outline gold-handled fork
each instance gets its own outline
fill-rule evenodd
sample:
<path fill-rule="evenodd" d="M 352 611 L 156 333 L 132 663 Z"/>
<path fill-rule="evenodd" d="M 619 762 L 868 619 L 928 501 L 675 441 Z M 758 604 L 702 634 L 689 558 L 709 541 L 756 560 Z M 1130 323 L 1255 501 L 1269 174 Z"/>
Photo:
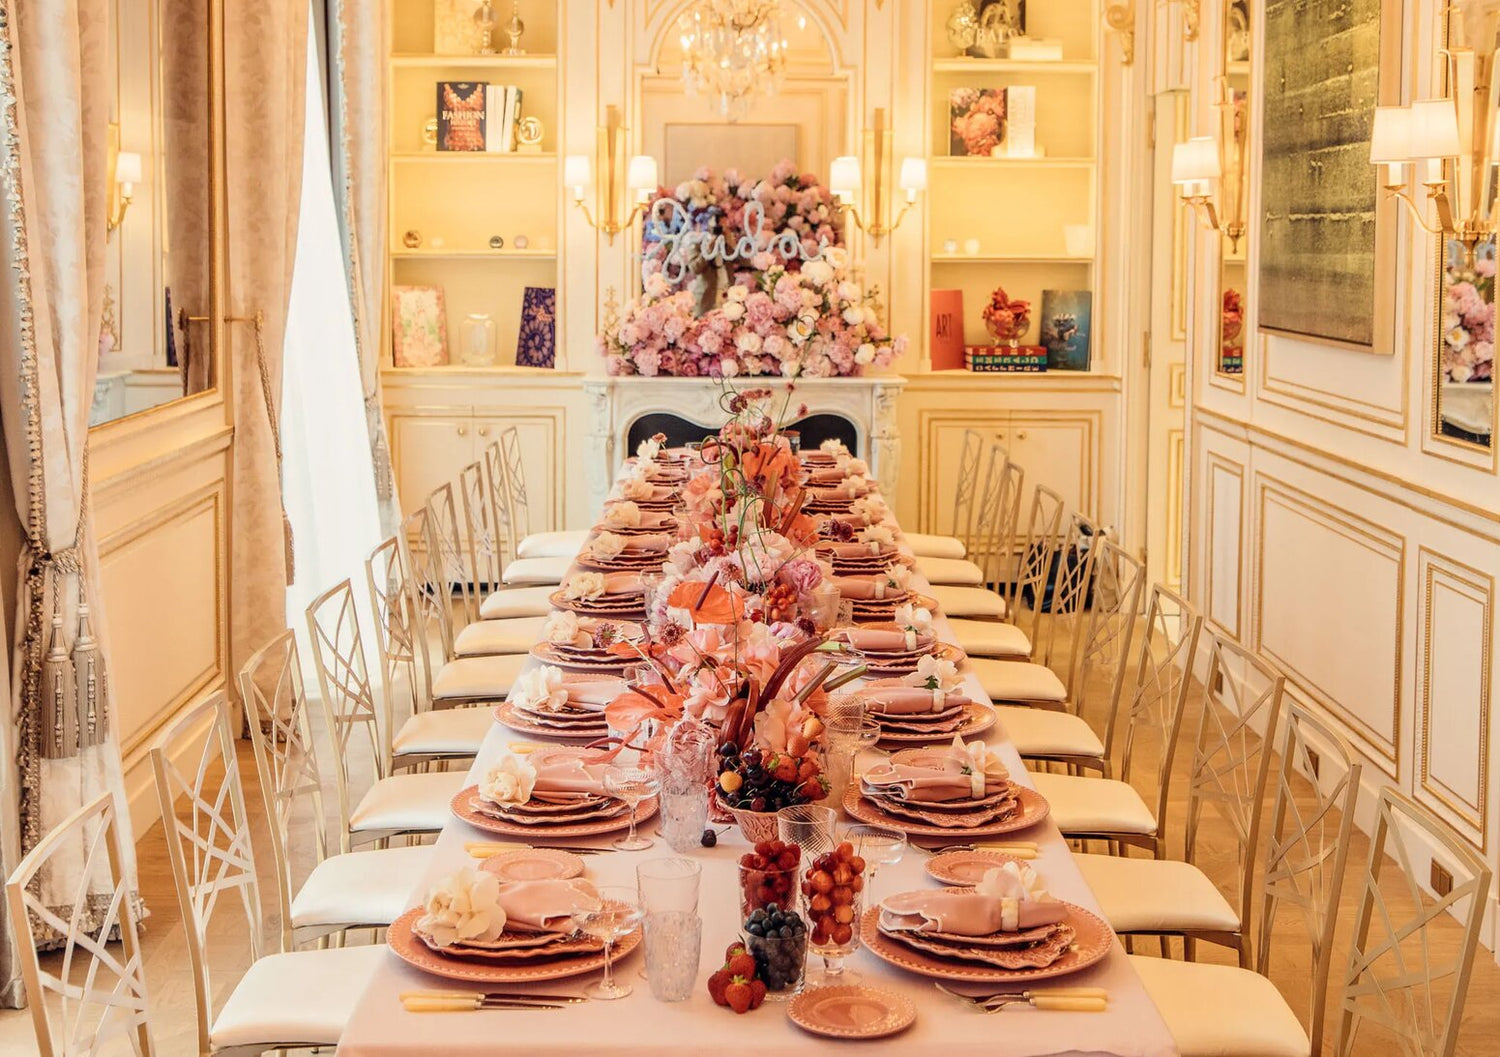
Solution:
<path fill-rule="evenodd" d="M 990 1013 L 998 1012 L 1010 1005 L 1026 1004 L 1041 1011 L 1105 1012 L 1109 995 L 1105 989 L 1086 987 L 1058 987 L 1035 991 L 1001 992 L 977 996 L 962 993 L 946 987 L 939 981 L 933 985 L 941 991 Z"/>
<path fill-rule="evenodd" d="M 992 851 L 1018 859 L 1027 860 L 1035 859 L 1039 854 L 1039 848 L 1035 841 L 1012 841 L 1010 842 L 978 842 L 950 844 L 933 848 L 923 849 L 934 855 L 962 851 Z"/>
<path fill-rule="evenodd" d="M 554 995 L 548 994 L 509 992 L 429 991 L 402 992 L 400 998 L 405 1011 L 417 1013 L 440 1012 L 464 1012 L 485 1009 L 510 1010 L 531 1009 L 560 1009 L 568 1005 L 586 1001 L 583 996 L 562 994 Z"/>
<path fill-rule="evenodd" d="M 586 847 L 572 847 L 560 845 L 548 845 L 517 842 L 483 841 L 470 841 L 465 843 L 465 849 L 472 858 L 485 859 L 502 853 L 521 850 L 554 850 L 567 852 L 583 856 L 601 854 L 605 849 Z"/>

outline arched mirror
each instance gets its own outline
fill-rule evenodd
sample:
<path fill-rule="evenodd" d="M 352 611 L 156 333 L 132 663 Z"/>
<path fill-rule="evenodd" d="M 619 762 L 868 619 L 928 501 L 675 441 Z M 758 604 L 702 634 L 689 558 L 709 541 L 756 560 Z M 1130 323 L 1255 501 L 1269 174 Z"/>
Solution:
<path fill-rule="evenodd" d="M 215 0 L 110 0 L 110 23 L 118 89 L 109 157 L 110 207 L 106 297 L 100 331 L 100 359 L 89 425 L 98 426 L 215 389 L 219 378 L 209 319 L 214 252 L 214 167 L 210 164 L 213 111 L 211 78 Z"/>
<path fill-rule="evenodd" d="M 1217 104 L 1220 118 L 1218 137 L 1222 153 L 1221 203 L 1220 310 L 1219 344 L 1215 370 L 1222 375 L 1243 374 L 1247 329 L 1247 280 L 1249 160 L 1250 106 L 1252 67 L 1251 5 L 1248 0 L 1224 0 L 1224 73 L 1218 82 L 1220 94 Z"/>

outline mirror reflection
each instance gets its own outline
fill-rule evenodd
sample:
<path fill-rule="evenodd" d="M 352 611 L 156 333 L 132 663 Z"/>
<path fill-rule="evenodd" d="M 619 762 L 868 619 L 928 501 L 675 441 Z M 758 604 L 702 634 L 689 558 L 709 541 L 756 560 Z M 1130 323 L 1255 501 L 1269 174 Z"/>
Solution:
<path fill-rule="evenodd" d="M 1493 389 L 1496 246 L 1494 236 L 1478 241 L 1471 255 L 1459 240 L 1447 240 L 1441 271 L 1441 308 L 1437 341 L 1436 428 L 1440 435 L 1489 448 L 1492 443 L 1495 419 Z"/>
<path fill-rule="evenodd" d="M 1221 290 L 1219 350 L 1217 368 L 1220 374 L 1243 374 L 1246 332 L 1248 165 L 1251 36 L 1248 4 L 1243 0 L 1228 0 L 1225 18 L 1225 73 L 1221 83 L 1219 140 L 1222 145 L 1221 205 L 1225 213 L 1221 230 Z"/>
<path fill-rule="evenodd" d="M 100 337 L 100 359 L 89 424 L 98 425 L 214 388 L 216 377 L 208 327 L 211 264 L 210 109 L 209 61 L 210 19 L 208 0 L 111 0 L 113 49 L 122 73 L 109 157 L 110 211 L 107 288 Z"/>

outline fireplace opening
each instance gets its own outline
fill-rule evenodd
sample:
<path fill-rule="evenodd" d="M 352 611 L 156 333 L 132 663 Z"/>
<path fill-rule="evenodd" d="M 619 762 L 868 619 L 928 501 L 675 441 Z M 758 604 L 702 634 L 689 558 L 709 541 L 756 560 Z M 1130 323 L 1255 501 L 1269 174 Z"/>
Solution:
<path fill-rule="evenodd" d="M 654 412 L 643 415 L 630 425 L 626 439 L 626 454 L 634 453 L 640 442 L 658 433 L 665 434 L 668 445 L 674 447 L 703 440 L 705 436 L 715 433 L 715 429 L 668 412 Z M 856 457 L 869 458 L 860 448 L 857 428 L 851 420 L 841 415 L 828 413 L 816 413 L 794 421 L 788 428 L 800 432 L 802 447 L 812 449 L 830 439 L 841 440 Z"/>

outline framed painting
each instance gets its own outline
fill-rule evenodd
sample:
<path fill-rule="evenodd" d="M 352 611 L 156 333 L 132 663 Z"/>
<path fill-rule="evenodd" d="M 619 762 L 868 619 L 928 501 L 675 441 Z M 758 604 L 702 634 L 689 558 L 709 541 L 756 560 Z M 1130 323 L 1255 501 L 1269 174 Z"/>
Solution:
<path fill-rule="evenodd" d="M 1394 98 L 1399 88 L 1400 4 L 1393 0 L 1266 0 L 1263 31 L 1265 44 L 1261 138 L 1260 235 L 1255 306 L 1259 330 L 1385 355 L 1394 351 L 1396 203 L 1383 194 L 1368 153 L 1374 106 Z"/>

